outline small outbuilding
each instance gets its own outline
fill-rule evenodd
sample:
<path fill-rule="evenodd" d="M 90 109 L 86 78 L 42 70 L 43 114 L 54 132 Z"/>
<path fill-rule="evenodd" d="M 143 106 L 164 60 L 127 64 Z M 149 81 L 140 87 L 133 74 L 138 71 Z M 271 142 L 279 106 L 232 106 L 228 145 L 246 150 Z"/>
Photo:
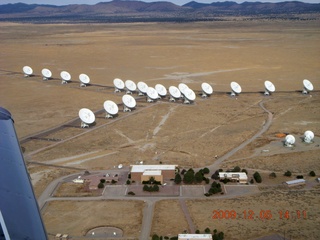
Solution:
<path fill-rule="evenodd" d="M 288 187 L 292 187 L 305 185 L 305 181 L 306 182 L 304 179 L 294 179 L 296 180 L 286 181 L 285 183 Z"/>
<path fill-rule="evenodd" d="M 231 181 L 232 182 L 238 182 L 244 184 L 246 184 L 248 182 L 248 178 L 246 173 L 244 172 L 219 172 L 219 178 L 221 181 L 225 179 L 227 179 Z"/>
<path fill-rule="evenodd" d="M 212 240 L 212 235 L 210 234 L 179 234 L 178 236 L 178 240 Z"/>

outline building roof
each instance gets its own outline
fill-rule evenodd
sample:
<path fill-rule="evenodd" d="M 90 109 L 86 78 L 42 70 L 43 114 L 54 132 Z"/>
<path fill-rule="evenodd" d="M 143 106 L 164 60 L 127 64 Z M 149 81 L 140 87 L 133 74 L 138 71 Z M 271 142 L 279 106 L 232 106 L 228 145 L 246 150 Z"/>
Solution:
<path fill-rule="evenodd" d="M 160 176 L 161 174 L 161 170 L 145 170 L 143 173 L 144 176 Z"/>
<path fill-rule="evenodd" d="M 212 240 L 212 235 L 210 234 L 178 234 L 178 239 L 184 240 L 185 238 L 185 240 L 190 239 L 205 239 Z"/>
<path fill-rule="evenodd" d="M 247 176 L 245 172 L 219 172 L 219 177 L 222 178 L 239 178 L 241 180 L 247 180 Z"/>
<path fill-rule="evenodd" d="M 293 184 L 299 184 L 302 183 L 300 184 L 305 183 L 305 180 L 303 179 L 294 179 L 296 180 L 286 181 L 286 184 L 290 185 Z"/>
<path fill-rule="evenodd" d="M 131 165 L 131 172 L 142 172 L 142 173 L 146 171 L 147 170 L 175 170 L 176 166 L 177 165 L 164 165 L 160 164 L 162 165 Z"/>

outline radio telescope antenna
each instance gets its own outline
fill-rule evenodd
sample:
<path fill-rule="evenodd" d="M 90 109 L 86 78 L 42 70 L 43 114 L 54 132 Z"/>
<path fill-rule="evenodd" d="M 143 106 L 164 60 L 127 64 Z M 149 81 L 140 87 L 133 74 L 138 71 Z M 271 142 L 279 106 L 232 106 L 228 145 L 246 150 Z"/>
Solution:
<path fill-rule="evenodd" d="M 66 84 L 71 81 L 71 75 L 66 71 L 62 71 L 60 74 L 60 75 L 62 79 L 61 85 L 62 84 Z"/>
<path fill-rule="evenodd" d="M 170 97 L 169 101 L 172 102 L 174 102 L 181 97 L 181 93 L 179 89 L 178 88 L 174 86 L 170 86 L 169 89 Z"/>
<path fill-rule="evenodd" d="M 112 101 L 110 100 L 108 100 L 104 102 L 104 108 L 107 113 L 106 116 L 106 118 L 113 118 L 118 112 L 118 105 Z"/>
<path fill-rule="evenodd" d="M 274 92 L 275 92 L 275 87 L 273 83 L 267 80 L 264 82 L 265 90 L 264 95 L 268 96 L 269 95 Z"/>
<path fill-rule="evenodd" d="M 287 135 L 285 138 L 284 146 L 285 145 L 287 147 L 293 147 L 293 146 L 295 142 L 295 137 L 292 135 Z"/>
<path fill-rule="evenodd" d="M 127 95 L 123 95 L 122 99 L 124 106 L 123 112 L 124 111 L 125 112 L 131 112 L 131 108 L 132 110 L 136 105 L 136 101 L 131 95 L 125 94 Z"/>
<path fill-rule="evenodd" d="M 242 90 L 240 85 L 236 82 L 231 82 L 230 86 L 231 86 L 232 91 L 231 92 L 231 96 L 233 97 L 241 93 Z"/>
<path fill-rule="evenodd" d="M 304 94 L 308 94 L 311 90 L 312 92 L 314 88 L 313 85 L 309 80 L 305 79 L 304 78 L 303 83 L 304 88 L 302 92 Z"/>
<path fill-rule="evenodd" d="M 89 76 L 85 74 L 80 74 L 79 77 L 80 83 L 80 87 L 85 87 L 89 84 L 90 80 Z"/>
<path fill-rule="evenodd" d="M 117 93 L 115 92 L 120 92 L 124 89 L 125 85 L 123 81 L 121 79 L 117 78 L 116 77 L 113 81 L 115 87 L 115 91 L 113 92 Z"/>
<path fill-rule="evenodd" d="M 139 94 L 137 95 L 141 96 L 146 95 L 148 87 L 148 85 L 144 82 L 140 82 L 142 81 L 138 82 L 137 87 L 139 91 Z"/>
<path fill-rule="evenodd" d="M 165 97 L 167 93 L 167 91 L 165 87 L 161 84 L 157 84 L 156 83 L 155 88 L 160 97 Z"/>
<path fill-rule="evenodd" d="M 125 85 L 127 89 L 126 95 L 127 94 L 132 94 L 135 90 L 136 92 L 137 87 L 135 83 L 131 80 L 127 80 L 125 81 Z"/>
<path fill-rule="evenodd" d="M 50 70 L 45 68 L 41 70 L 41 72 L 43 76 L 43 80 L 45 80 L 45 81 L 50 79 L 52 76 L 52 74 Z"/>
<path fill-rule="evenodd" d="M 200 97 L 205 98 L 206 98 L 212 94 L 213 92 L 212 86 L 209 84 L 205 82 L 201 84 L 202 92 L 202 96 Z"/>
<path fill-rule="evenodd" d="M 159 98 L 158 92 L 157 92 L 155 88 L 151 87 L 148 87 L 147 92 L 147 102 L 153 102 L 157 99 Z"/>
<path fill-rule="evenodd" d="M 181 82 L 178 86 L 178 88 L 180 91 L 183 96 L 185 94 L 185 90 L 189 88 L 186 84 L 182 83 Z"/>
<path fill-rule="evenodd" d="M 32 76 L 33 72 L 32 68 L 28 66 L 25 66 L 23 67 L 24 77 L 28 77 Z"/>
<path fill-rule="evenodd" d="M 304 137 L 304 142 L 308 143 L 312 143 L 314 138 L 314 133 L 312 131 L 308 130 L 306 132 L 305 130 Z"/>
<path fill-rule="evenodd" d="M 183 91 L 185 91 L 184 94 L 184 102 L 185 104 L 189 104 L 195 100 L 196 98 L 196 96 L 193 90 L 189 88 L 188 88 Z"/>
<path fill-rule="evenodd" d="M 93 123 L 95 120 L 95 116 L 93 112 L 89 109 L 85 108 L 81 108 L 79 112 L 79 116 L 82 122 L 81 123 L 81 128 L 85 128 L 90 126 L 89 125 Z"/>

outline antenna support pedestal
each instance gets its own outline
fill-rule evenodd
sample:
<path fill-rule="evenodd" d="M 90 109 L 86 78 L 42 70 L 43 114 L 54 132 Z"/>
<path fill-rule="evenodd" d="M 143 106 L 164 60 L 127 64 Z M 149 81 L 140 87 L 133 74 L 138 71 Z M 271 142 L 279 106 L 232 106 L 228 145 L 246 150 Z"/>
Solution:
<path fill-rule="evenodd" d="M 208 96 L 204 91 L 201 96 L 203 98 L 207 98 Z"/>
<path fill-rule="evenodd" d="M 85 128 L 89 127 L 89 125 L 83 122 L 81 122 L 81 128 Z"/>
<path fill-rule="evenodd" d="M 107 119 L 112 118 L 113 118 L 113 116 L 107 113 L 105 117 L 105 118 L 109 118 Z"/>
<path fill-rule="evenodd" d="M 125 106 L 124 107 L 123 112 L 131 112 L 131 109 Z"/>

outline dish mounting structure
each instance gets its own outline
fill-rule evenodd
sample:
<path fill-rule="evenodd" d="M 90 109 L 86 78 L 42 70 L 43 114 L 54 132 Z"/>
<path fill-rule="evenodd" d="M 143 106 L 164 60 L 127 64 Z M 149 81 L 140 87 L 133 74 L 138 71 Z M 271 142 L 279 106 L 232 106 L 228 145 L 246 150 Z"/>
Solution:
<path fill-rule="evenodd" d="M 169 89 L 170 96 L 169 101 L 172 102 L 176 102 L 176 98 L 177 99 L 181 98 L 181 94 L 180 90 L 176 87 L 174 86 L 170 86 Z"/>
<path fill-rule="evenodd" d="M 118 110 L 118 105 L 114 102 L 110 100 L 108 100 L 104 102 L 104 108 L 106 112 L 106 117 L 104 118 L 112 118 L 117 114 L 119 109 Z"/>
<path fill-rule="evenodd" d="M 115 78 L 113 81 L 115 88 L 114 92 L 116 92 L 114 93 L 120 92 L 124 89 L 125 85 L 123 81 L 119 78 Z"/>
<path fill-rule="evenodd" d="M 125 85 L 127 89 L 126 94 L 131 94 L 136 91 L 137 87 L 135 83 L 131 80 L 126 80 L 125 83 Z"/>
<path fill-rule="evenodd" d="M 81 108 L 79 112 L 79 116 L 81 120 L 81 128 L 84 128 L 89 127 L 90 123 L 91 125 L 95 120 L 95 115 L 91 110 L 86 108 Z"/>
<path fill-rule="evenodd" d="M 272 93 L 275 92 L 275 88 L 274 84 L 270 81 L 266 80 L 264 83 L 265 89 L 264 95 L 267 96 L 268 96 Z"/>
<path fill-rule="evenodd" d="M 240 85 L 236 82 L 231 82 L 230 87 L 231 85 L 231 97 L 233 97 L 241 93 L 242 90 Z"/>
<path fill-rule="evenodd" d="M 46 68 L 44 68 L 43 70 L 42 68 L 41 74 L 42 72 L 43 79 L 44 81 L 49 80 L 52 76 L 52 74 L 50 70 Z"/>
<path fill-rule="evenodd" d="M 82 73 L 82 74 L 79 75 L 80 85 L 80 87 L 85 87 L 90 83 L 90 79 L 88 75 Z"/>
<path fill-rule="evenodd" d="M 184 91 L 184 104 L 191 104 L 196 98 L 196 96 L 193 90 L 189 88 L 186 88 Z"/>
<path fill-rule="evenodd" d="M 62 80 L 61 84 L 66 84 L 70 82 L 71 80 L 71 76 L 69 72 L 65 71 L 61 71 L 60 76 Z"/>
<path fill-rule="evenodd" d="M 30 77 L 31 77 L 33 73 L 33 69 L 32 68 L 28 66 L 24 66 L 23 69 L 24 76 L 25 78 Z"/>
<path fill-rule="evenodd" d="M 153 102 L 159 98 L 159 97 L 158 93 L 156 89 L 152 87 L 148 87 L 147 92 L 147 102 Z"/>
<path fill-rule="evenodd" d="M 201 84 L 202 92 L 201 98 L 202 96 L 202 98 L 206 98 L 212 94 L 213 93 L 213 89 L 211 85 L 205 82 Z"/>
<path fill-rule="evenodd" d="M 136 100 L 130 95 L 126 94 L 122 96 L 122 100 L 123 104 L 124 107 L 123 112 L 131 112 L 131 108 L 132 110 L 136 105 Z"/>
<path fill-rule="evenodd" d="M 285 137 L 284 146 L 289 147 L 293 147 L 295 142 L 295 138 L 294 136 L 289 134 L 290 135 L 288 135 Z"/>
<path fill-rule="evenodd" d="M 310 91 L 313 91 L 314 88 L 313 85 L 309 80 L 305 79 L 303 81 L 303 85 L 304 87 L 302 91 L 302 94 L 309 94 Z"/>
<path fill-rule="evenodd" d="M 314 138 L 314 133 L 312 131 L 308 130 L 306 132 L 305 130 L 304 137 L 304 142 L 308 143 L 312 143 Z"/>
<path fill-rule="evenodd" d="M 141 96 L 143 96 L 147 94 L 148 85 L 144 82 L 141 81 L 137 83 L 137 87 L 139 91 L 138 95 Z"/>

